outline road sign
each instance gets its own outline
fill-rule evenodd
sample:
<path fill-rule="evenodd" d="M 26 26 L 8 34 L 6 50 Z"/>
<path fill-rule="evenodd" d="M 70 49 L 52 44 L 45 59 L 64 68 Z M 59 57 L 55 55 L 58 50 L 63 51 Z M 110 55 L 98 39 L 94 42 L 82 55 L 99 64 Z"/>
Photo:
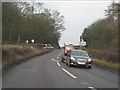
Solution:
<path fill-rule="evenodd" d="M 81 43 L 80 41 L 80 46 L 86 46 L 86 42 L 82 39 Z"/>
<path fill-rule="evenodd" d="M 80 46 L 86 46 L 86 42 L 80 42 Z"/>

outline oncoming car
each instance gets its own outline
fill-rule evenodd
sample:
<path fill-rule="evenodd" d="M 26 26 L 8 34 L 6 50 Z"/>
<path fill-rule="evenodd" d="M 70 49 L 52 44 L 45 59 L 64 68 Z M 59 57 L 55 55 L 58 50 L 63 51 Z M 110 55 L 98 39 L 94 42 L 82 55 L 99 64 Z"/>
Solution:
<path fill-rule="evenodd" d="M 49 44 L 43 44 L 43 47 L 47 49 L 54 49 L 52 48 L 54 47 Z"/>
<path fill-rule="evenodd" d="M 81 66 L 85 66 L 85 67 L 90 69 L 92 65 L 92 61 L 90 57 L 86 51 L 82 50 L 73 50 L 66 56 L 68 57 L 64 60 L 66 60 L 66 64 L 70 67 L 72 65 Z"/>

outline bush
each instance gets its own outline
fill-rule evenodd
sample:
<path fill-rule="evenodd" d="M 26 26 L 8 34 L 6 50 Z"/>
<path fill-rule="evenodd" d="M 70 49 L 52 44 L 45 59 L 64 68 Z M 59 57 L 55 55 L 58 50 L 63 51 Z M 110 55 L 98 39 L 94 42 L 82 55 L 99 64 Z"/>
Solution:
<path fill-rule="evenodd" d="M 34 55 L 42 53 L 47 52 L 47 50 L 42 48 L 41 46 L 40 48 L 38 44 L 33 46 L 34 45 L 29 45 L 31 44 L 27 45 L 3 45 L 2 48 L 2 69 L 4 70 L 12 65 L 16 64 L 20 62 L 25 58 L 30 57 Z"/>
<path fill-rule="evenodd" d="M 91 54 L 92 57 L 97 59 L 109 61 L 107 62 L 118 63 L 120 62 L 119 60 L 118 62 L 118 53 L 116 52 L 109 51 L 99 50 L 89 49 L 85 49 L 87 50 L 89 54 Z"/>

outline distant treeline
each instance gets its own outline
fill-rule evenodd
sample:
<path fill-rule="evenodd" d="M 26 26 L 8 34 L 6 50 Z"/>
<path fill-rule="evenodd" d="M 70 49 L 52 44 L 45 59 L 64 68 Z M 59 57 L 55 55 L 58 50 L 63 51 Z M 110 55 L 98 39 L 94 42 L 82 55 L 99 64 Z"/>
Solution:
<path fill-rule="evenodd" d="M 83 33 L 81 37 L 80 36 L 81 40 L 83 38 L 87 43 L 87 47 L 90 48 L 98 49 L 105 50 L 103 49 L 108 50 L 117 51 L 118 49 L 118 32 L 119 34 L 118 29 L 118 17 L 120 14 L 120 4 L 118 3 L 113 2 L 110 6 L 109 5 L 107 10 L 105 10 L 106 16 L 105 18 L 101 19 L 100 19 L 96 21 L 86 28 L 85 28 Z"/>
<path fill-rule="evenodd" d="M 43 3 L 35 2 L 3 2 L 2 5 L 2 39 L 3 43 L 10 43 L 14 44 L 19 43 L 25 43 L 26 40 L 29 40 L 34 39 L 36 43 L 49 43 L 53 45 L 58 45 L 58 42 L 61 36 L 61 31 L 65 30 L 64 25 L 64 18 L 57 10 L 53 10 L 51 9 L 45 8 Z"/>

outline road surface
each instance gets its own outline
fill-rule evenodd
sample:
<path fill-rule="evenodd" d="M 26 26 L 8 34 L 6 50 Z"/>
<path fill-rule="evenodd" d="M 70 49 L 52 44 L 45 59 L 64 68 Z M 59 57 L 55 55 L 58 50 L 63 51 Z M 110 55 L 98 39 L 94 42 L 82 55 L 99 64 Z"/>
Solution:
<path fill-rule="evenodd" d="M 89 88 L 95 90 L 97 90 L 97 88 L 118 88 L 118 74 L 105 70 L 101 69 L 97 67 L 93 66 L 92 69 L 79 68 L 75 67 L 67 67 L 65 63 L 61 63 L 60 61 L 60 57 L 63 51 L 61 49 L 57 50 L 53 50 L 53 51 L 43 55 L 32 58 L 12 68 L 4 74 L 3 75 L 3 82 L 2 84 L 3 88 Z"/>

